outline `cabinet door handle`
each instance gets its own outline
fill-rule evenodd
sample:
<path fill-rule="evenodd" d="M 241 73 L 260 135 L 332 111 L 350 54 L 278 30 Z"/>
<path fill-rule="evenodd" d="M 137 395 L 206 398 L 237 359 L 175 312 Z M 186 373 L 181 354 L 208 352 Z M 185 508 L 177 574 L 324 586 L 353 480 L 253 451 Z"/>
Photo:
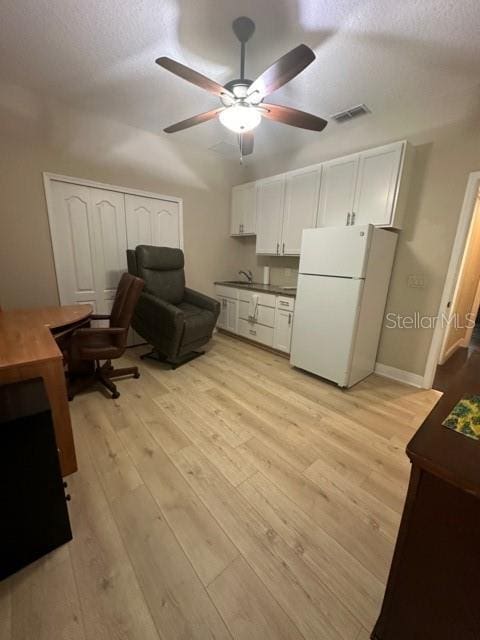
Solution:
<path fill-rule="evenodd" d="M 279 304 L 283 306 L 289 306 L 289 303 L 285 301 L 279 301 Z"/>
<path fill-rule="evenodd" d="M 350 212 L 348 212 L 347 215 L 347 220 L 346 225 L 349 226 L 350 224 Z"/>
<path fill-rule="evenodd" d="M 256 330 L 254 330 L 250 329 L 249 332 L 250 334 L 255 335 L 256 335 Z"/>
<path fill-rule="evenodd" d="M 355 221 L 355 214 L 356 216 L 355 212 L 352 212 L 351 223 L 351 225 L 354 225 Z"/>
<path fill-rule="evenodd" d="M 277 241 L 276 248 L 276 255 L 280 254 L 279 253 L 279 244 Z"/>
<path fill-rule="evenodd" d="M 289 314 L 288 319 L 288 323 L 289 327 L 291 325 L 292 315 L 293 314 Z"/>
<path fill-rule="evenodd" d="M 285 252 L 285 242 L 283 242 L 282 247 L 282 254 L 286 253 Z"/>

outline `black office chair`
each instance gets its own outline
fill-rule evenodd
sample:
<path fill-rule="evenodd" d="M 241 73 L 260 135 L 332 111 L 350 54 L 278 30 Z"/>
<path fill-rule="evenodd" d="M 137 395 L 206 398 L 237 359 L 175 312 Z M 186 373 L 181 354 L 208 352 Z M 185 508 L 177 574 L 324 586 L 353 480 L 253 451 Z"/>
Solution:
<path fill-rule="evenodd" d="M 127 251 L 128 268 L 130 273 L 145 280 L 145 288 L 138 301 L 132 320 L 132 326 L 138 334 L 153 346 L 153 351 L 142 357 L 152 356 L 168 363 L 175 368 L 205 353 L 197 350 L 210 340 L 220 311 L 220 305 L 218 301 L 196 291 L 185 287 L 184 254 L 180 249 L 142 245 L 138 245 L 136 249 Z"/>

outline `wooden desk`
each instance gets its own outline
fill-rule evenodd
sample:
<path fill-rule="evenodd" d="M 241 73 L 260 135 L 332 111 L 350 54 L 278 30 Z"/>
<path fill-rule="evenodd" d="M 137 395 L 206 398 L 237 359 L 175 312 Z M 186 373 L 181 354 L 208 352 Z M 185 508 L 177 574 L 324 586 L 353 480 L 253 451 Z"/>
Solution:
<path fill-rule="evenodd" d="M 4 384 L 39 377 L 43 378 L 52 413 L 62 475 L 65 476 L 77 470 L 77 466 L 72 432 L 62 354 L 51 331 L 71 327 L 86 320 L 94 312 L 90 304 L 51 307 L 23 310 L 0 311 L 0 384 Z"/>
<path fill-rule="evenodd" d="M 478 604 L 480 596 L 480 553 L 478 541 L 480 537 L 480 442 L 446 428 L 441 424 L 461 397 L 472 394 L 480 395 L 480 353 L 474 353 L 459 373 L 408 445 L 407 454 L 413 464 L 409 487 L 381 613 L 371 637 L 376 640 L 478 640 L 480 636 L 480 610 Z"/>

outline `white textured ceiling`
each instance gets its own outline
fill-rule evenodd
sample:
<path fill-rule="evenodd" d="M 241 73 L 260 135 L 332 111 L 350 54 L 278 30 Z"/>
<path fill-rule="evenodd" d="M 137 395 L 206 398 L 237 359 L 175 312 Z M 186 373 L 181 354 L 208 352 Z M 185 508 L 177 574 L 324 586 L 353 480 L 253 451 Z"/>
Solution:
<path fill-rule="evenodd" d="M 380 118 L 389 113 L 405 113 L 418 120 L 419 126 L 462 115 L 464 97 L 476 95 L 480 84 L 480 0 L 262 0 L 94 0 L 2 0 L 0 11 L 0 83 L 18 85 L 69 104 L 162 135 L 162 128 L 182 119 L 217 106 L 217 99 L 160 68 L 153 61 L 162 54 L 172 57 L 223 83 L 238 75 L 239 45 L 230 28 L 232 20 L 240 14 L 250 16 L 258 27 L 247 48 L 246 75 L 252 79 L 278 57 L 301 42 L 313 48 L 318 58 L 297 78 L 273 95 L 271 101 L 300 108 L 324 117 L 359 103 L 366 103 L 374 113 L 366 118 Z M 258 154 L 269 154 L 298 147 L 315 135 L 335 135 L 336 123 L 330 123 L 324 133 L 314 134 L 264 120 L 256 132 Z M 218 122 L 210 122 L 173 135 L 181 142 L 205 149 L 234 139 Z M 445 112 L 446 102 L 452 107 Z"/>

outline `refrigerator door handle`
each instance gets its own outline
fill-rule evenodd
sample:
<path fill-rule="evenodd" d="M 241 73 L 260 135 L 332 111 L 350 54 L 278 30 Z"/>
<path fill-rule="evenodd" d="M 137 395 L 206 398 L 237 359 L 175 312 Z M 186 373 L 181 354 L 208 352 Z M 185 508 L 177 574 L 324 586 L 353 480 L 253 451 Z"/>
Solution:
<path fill-rule="evenodd" d="M 346 226 L 350 226 L 350 212 L 348 212 L 347 215 L 347 219 Z"/>
<path fill-rule="evenodd" d="M 352 212 L 351 221 L 351 225 L 354 225 L 355 221 L 355 216 L 356 216 L 355 212 Z"/>

